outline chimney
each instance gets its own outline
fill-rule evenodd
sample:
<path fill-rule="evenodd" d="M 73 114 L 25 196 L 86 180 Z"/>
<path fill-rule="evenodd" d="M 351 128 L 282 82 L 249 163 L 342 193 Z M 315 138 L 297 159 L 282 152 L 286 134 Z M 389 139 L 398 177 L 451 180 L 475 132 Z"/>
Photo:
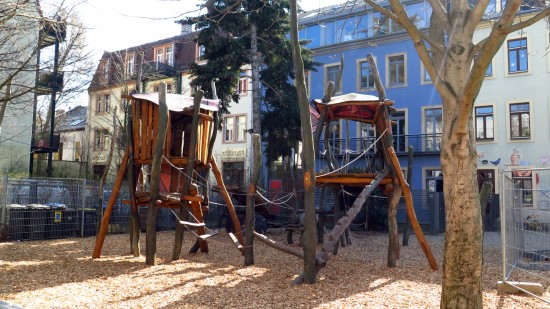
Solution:
<path fill-rule="evenodd" d="M 188 24 L 186 24 L 182 23 L 181 26 L 181 33 L 182 35 L 191 33 L 192 31 L 192 25 Z"/>

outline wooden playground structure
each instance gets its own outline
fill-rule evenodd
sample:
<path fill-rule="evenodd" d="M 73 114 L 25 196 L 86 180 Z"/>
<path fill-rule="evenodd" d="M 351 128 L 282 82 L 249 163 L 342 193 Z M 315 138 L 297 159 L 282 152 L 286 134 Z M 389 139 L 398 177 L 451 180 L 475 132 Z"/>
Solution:
<path fill-rule="evenodd" d="M 217 165 L 212 153 L 217 131 L 217 123 L 218 99 L 210 100 L 202 99 L 202 90 L 193 98 L 175 94 L 166 94 L 164 98 L 157 93 L 136 93 L 123 97 L 131 101 L 127 128 L 128 138 L 126 150 L 114 184 L 113 192 L 108 201 L 97 237 L 92 258 L 100 257 L 111 213 L 123 181 L 124 176 L 128 171 L 130 199 L 122 201 L 131 206 L 131 222 L 130 237 L 132 253 L 139 257 L 139 224 L 138 207 L 148 207 L 147 230 L 147 263 L 153 265 L 156 248 L 156 215 L 158 206 L 180 211 L 174 212 L 177 222 L 173 259 L 179 259 L 184 228 L 197 236 L 197 242 L 190 252 L 196 252 L 200 248 L 202 252 L 208 252 L 206 239 L 216 233 L 206 233 L 203 211 L 207 210 L 203 205 L 205 197 L 199 194 L 198 188 L 194 183 L 199 175 L 208 175 L 212 169 L 218 185 L 227 205 L 229 214 L 235 230 L 235 241 L 242 246 L 244 242 L 241 231 L 241 226 Z M 194 220 L 189 220 L 190 215 Z"/>
<path fill-rule="evenodd" d="M 197 239 L 190 252 L 208 252 L 207 239 L 217 233 L 208 233 L 204 221 L 203 212 L 207 210 L 207 192 L 201 195 L 195 183 L 199 177 L 206 179 L 212 170 L 227 207 L 235 232 L 228 234 L 242 253 L 244 248 L 251 248 L 252 239 L 244 240 L 240 223 L 219 169 L 212 154 L 217 128 L 218 100 L 202 100 L 202 91 L 198 91 L 194 98 L 162 92 L 158 93 L 136 93 L 125 97 L 131 101 L 127 128 L 128 143 L 96 240 L 93 258 L 100 257 L 111 213 L 125 175 L 128 171 L 130 199 L 123 202 L 131 206 L 131 249 L 134 256 L 139 256 L 139 229 L 138 206 L 148 207 L 147 227 L 146 260 L 148 265 L 156 265 L 156 215 L 158 206 L 180 211 L 174 214 L 177 221 L 174 248 L 172 259 L 179 259 L 184 229 L 189 230 Z M 363 188 L 349 209 L 335 217 L 335 226 L 326 238 L 322 235 L 318 238 L 323 244 L 315 259 L 317 272 L 326 265 L 331 255 L 337 253 L 339 245 L 349 244 L 349 226 L 375 189 L 380 188 L 388 200 L 388 224 L 389 230 L 388 267 L 395 267 L 399 258 L 399 243 L 396 216 L 398 203 L 402 196 L 405 200 L 407 216 L 431 268 L 437 270 L 438 266 L 416 218 L 410 187 L 405 179 L 393 146 L 392 122 L 390 116 L 394 108 L 394 102 L 386 99 L 373 59 L 369 57 L 380 96 L 351 94 L 314 100 L 310 105 L 315 134 L 315 149 L 319 150 L 321 131 L 325 134 L 325 148 L 329 171 L 315 176 L 315 184 L 323 190 L 332 189 L 335 193 L 341 186 L 354 186 Z M 341 173 L 343 167 L 338 167 L 331 149 L 328 145 L 330 123 L 342 120 L 351 120 L 372 125 L 375 129 L 375 137 L 363 154 L 369 149 L 376 149 L 376 154 L 371 158 L 367 157 L 369 169 L 363 173 Z M 254 237 L 268 245 L 304 260 L 304 251 L 277 243 L 263 235 L 253 232 Z M 256 195 L 255 187 L 247 192 L 250 197 Z M 332 93 L 332 81 L 327 88 L 327 93 Z M 322 233 L 325 227 L 317 226 L 318 233 Z M 299 276 L 294 283 L 300 283 L 304 276 Z"/>

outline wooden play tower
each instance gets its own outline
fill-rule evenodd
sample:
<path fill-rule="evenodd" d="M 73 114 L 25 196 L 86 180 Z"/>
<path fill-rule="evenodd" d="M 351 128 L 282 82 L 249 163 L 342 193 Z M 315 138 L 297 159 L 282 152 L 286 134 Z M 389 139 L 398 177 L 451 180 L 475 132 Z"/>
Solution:
<path fill-rule="evenodd" d="M 208 175 L 211 168 L 227 205 L 229 214 L 234 225 L 236 241 L 242 246 L 244 242 L 239 221 L 215 160 L 212 155 L 212 151 L 217 132 L 218 100 L 202 99 L 202 91 L 198 91 L 194 98 L 176 94 L 137 93 L 122 97 L 131 101 L 127 126 L 128 139 L 123 159 L 97 235 L 93 258 L 100 257 L 108 226 L 110 216 L 125 175 L 128 176 L 130 199 L 122 201 L 131 207 L 131 222 L 130 237 L 132 254 L 139 257 L 139 224 L 138 207 L 148 207 L 147 230 L 147 264 L 155 264 L 154 257 L 156 246 L 156 215 L 158 207 L 171 208 L 174 212 L 177 223 L 173 259 L 179 259 L 183 231 L 187 229 L 197 236 L 197 242 L 191 250 L 195 252 L 200 248 L 202 252 L 208 252 L 206 239 L 215 234 L 205 232 L 203 211 L 207 209 L 203 204 L 208 200 L 201 195 L 196 184 L 198 175 Z"/>

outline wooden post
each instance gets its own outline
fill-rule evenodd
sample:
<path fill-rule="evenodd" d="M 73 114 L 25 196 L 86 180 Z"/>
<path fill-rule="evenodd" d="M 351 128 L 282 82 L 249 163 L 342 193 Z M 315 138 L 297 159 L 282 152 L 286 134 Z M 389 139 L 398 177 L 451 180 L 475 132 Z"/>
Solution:
<path fill-rule="evenodd" d="M 397 262 L 400 256 L 399 252 L 400 248 L 399 249 L 398 228 L 396 218 L 397 211 L 397 207 L 402 195 L 402 191 L 401 187 L 397 178 L 393 178 L 393 190 L 388 202 L 388 228 L 389 240 L 387 260 L 387 267 L 397 267 Z"/>
<path fill-rule="evenodd" d="M 202 209 L 201 204 L 201 200 L 204 201 L 204 198 L 198 194 L 198 186 L 192 182 L 189 187 L 189 195 L 193 197 L 191 201 L 191 207 L 193 215 L 198 222 L 204 222 L 204 218 Z M 209 249 L 206 240 L 197 238 L 195 245 L 191 248 L 190 253 L 196 253 L 199 247 L 201 250 L 201 252 L 208 253 Z M 206 232 L 204 225 L 197 228 L 197 235 L 204 235 Z"/>
<path fill-rule="evenodd" d="M 406 180 L 409 185 L 410 186 L 412 178 L 413 160 L 414 153 L 413 152 L 413 146 L 409 146 L 408 149 L 408 160 L 407 175 Z M 404 225 L 403 236 L 402 245 L 404 246 L 408 246 L 410 230 L 410 223 L 408 217 L 409 216 L 405 216 L 405 221 Z"/>
<path fill-rule="evenodd" d="M 242 234 L 241 226 L 233 204 L 225 186 L 223 180 L 221 173 L 218 167 L 214 157 L 211 158 L 212 171 L 216 179 L 222 195 L 227 205 L 227 209 L 233 224 L 234 229 L 234 233 L 237 238 L 240 245 L 244 247 L 245 243 L 244 238 Z"/>
<path fill-rule="evenodd" d="M 378 186 L 388 173 L 388 169 L 379 172 L 371 183 L 372 184 L 366 186 L 358 196 L 348 211 L 346 215 L 341 218 L 335 225 L 332 231 L 330 232 L 319 253 L 316 254 L 316 261 L 315 276 L 319 272 L 322 267 L 325 267 L 330 257 L 329 252 L 335 247 L 336 243 L 340 241 L 340 236 L 344 233 L 346 228 L 350 225 L 360 211 L 367 198 Z M 304 283 L 304 273 L 302 273 L 293 281 L 293 285 Z"/>
<path fill-rule="evenodd" d="M 166 100 L 166 83 L 162 82 L 161 81 L 159 89 L 159 117 L 157 134 L 156 139 L 156 143 L 153 156 L 151 171 L 151 188 L 150 186 L 151 201 L 149 202 L 146 229 L 146 265 L 156 265 L 156 229 L 157 215 L 158 211 L 156 202 L 159 198 L 159 188 L 162 159 L 168 126 L 168 110 Z"/>
<path fill-rule="evenodd" d="M 261 155 L 260 134 L 253 134 L 253 160 L 252 175 L 250 179 L 246 204 L 246 235 L 245 244 L 246 244 L 244 252 L 245 256 L 245 266 L 249 266 L 254 264 L 253 246 L 255 217 L 255 202 L 256 188 L 259 178 L 261 166 Z"/>
<path fill-rule="evenodd" d="M 102 247 L 104 242 L 108 227 L 110 216 L 117 197 L 120 190 L 125 173 L 128 161 L 128 149 L 126 149 L 125 153 L 123 158 L 114 184 L 113 189 L 106 208 L 102 219 L 100 228 L 96 237 L 96 241 L 92 258 L 99 258 L 101 255 Z"/>
<path fill-rule="evenodd" d="M 183 196 L 189 194 L 189 186 L 193 177 L 194 165 L 197 142 L 198 121 L 199 119 L 200 105 L 203 95 L 203 90 L 198 90 L 195 94 L 194 100 L 190 142 L 187 167 L 185 172 L 186 176 L 184 180 Z M 172 258 L 174 260 L 178 260 L 181 253 L 181 248 L 183 239 L 183 235 L 185 227 L 180 224 L 176 225 L 175 240 Z M 180 218 L 185 217 L 188 211 L 184 200 L 180 209 Z"/>
<path fill-rule="evenodd" d="M 303 178 L 304 186 L 304 233 L 302 237 L 304 256 L 304 263 L 305 283 L 316 283 L 316 278 L 315 254 L 316 248 L 316 243 L 315 230 L 316 226 L 315 217 L 315 156 L 311 126 L 311 119 L 304 75 L 304 65 L 301 53 L 301 48 L 299 42 L 297 24 L 297 9 L 296 0 L 290 0 L 290 33 L 296 85 L 297 90 L 302 132 L 302 154 L 303 160 L 302 164 L 304 174 Z"/>
<path fill-rule="evenodd" d="M 130 249 L 134 257 L 140 257 L 140 235 L 141 231 L 139 225 L 138 207 L 136 203 L 135 188 L 136 190 L 135 168 L 133 158 L 134 160 L 133 131 L 133 99 L 127 109 L 128 118 L 127 119 L 127 144 L 126 148 L 128 151 L 128 166 L 127 172 L 128 180 L 128 184 L 131 202 L 130 227 Z"/>

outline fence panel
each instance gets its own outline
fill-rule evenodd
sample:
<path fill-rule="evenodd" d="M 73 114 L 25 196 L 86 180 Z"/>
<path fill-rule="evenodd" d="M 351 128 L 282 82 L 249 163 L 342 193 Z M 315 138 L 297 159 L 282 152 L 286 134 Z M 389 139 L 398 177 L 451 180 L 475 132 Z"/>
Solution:
<path fill-rule="evenodd" d="M 550 197 L 550 168 L 542 169 L 516 169 L 506 170 L 501 173 L 501 223 L 503 258 L 503 281 L 514 286 L 519 289 L 525 291 L 524 286 L 521 282 L 528 282 L 542 286 L 542 290 L 550 289 L 550 209 L 549 205 Z M 550 304 L 550 291 L 542 295 L 533 295 Z"/>

